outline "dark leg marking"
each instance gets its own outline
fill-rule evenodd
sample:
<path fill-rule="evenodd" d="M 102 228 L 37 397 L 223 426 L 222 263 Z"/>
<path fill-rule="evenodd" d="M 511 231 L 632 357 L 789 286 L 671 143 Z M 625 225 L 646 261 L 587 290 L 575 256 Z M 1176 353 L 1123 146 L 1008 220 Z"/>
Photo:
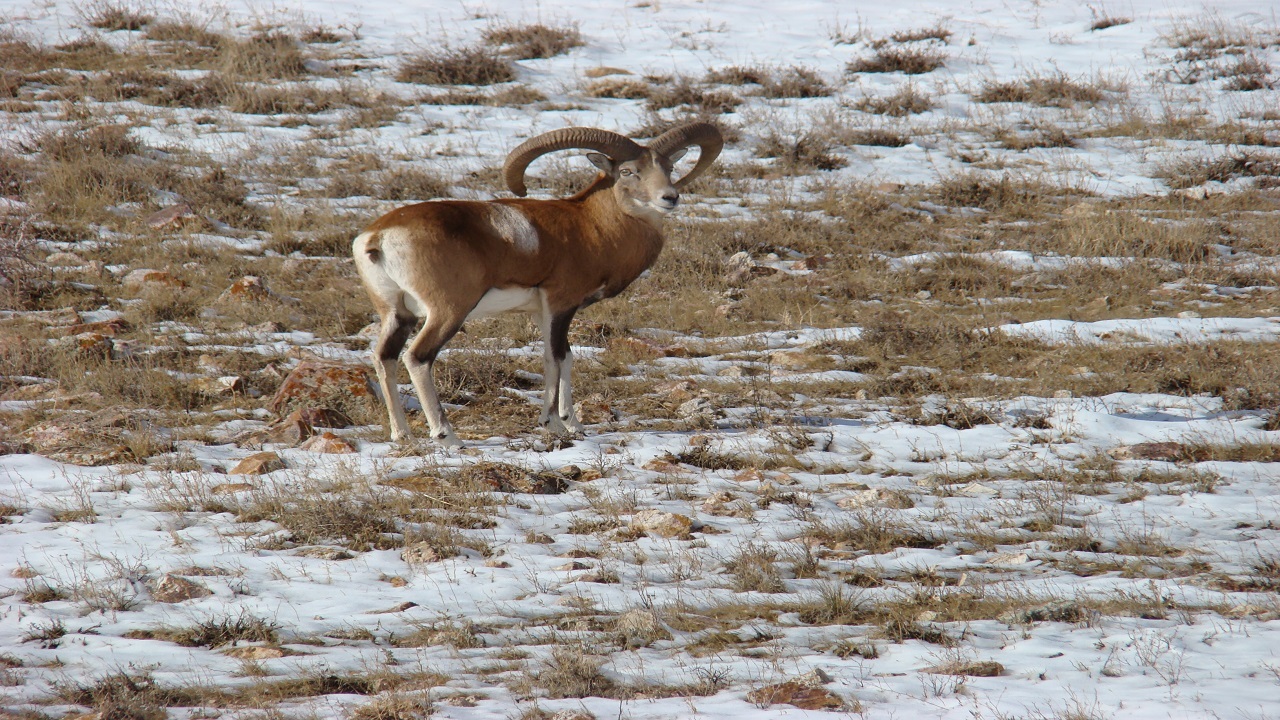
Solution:
<path fill-rule="evenodd" d="M 558 361 L 562 361 L 570 352 L 570 344 L 568 338 L 569 327 L 577 309 L 573 309 L 553 316 L 550 326 L 550 337 L 546 339 L 550 343 L 553 357 Z"/>
<path fill-rule="evenodd" d="M 376 350 L 377 357 L 382 360 L 394 360 L 398 357 L 412 334 L 416 323 L 416 319 L 395 315 L 395 324 L 389 332 L 385 332 L 379 337 Z"/>

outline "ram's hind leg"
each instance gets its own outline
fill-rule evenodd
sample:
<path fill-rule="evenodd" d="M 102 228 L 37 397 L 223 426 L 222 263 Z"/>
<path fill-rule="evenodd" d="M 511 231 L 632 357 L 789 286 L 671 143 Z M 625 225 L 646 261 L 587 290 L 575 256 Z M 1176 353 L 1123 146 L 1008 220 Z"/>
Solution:
<path fill-rule="evenodd" d="M 397 442 L 408 439 L 410 433 L 398 386 L 396 362 L 414 328 L 417 320 L 411 316 L 402 316 L 395 313 L 389 313 L 382 319 L 379 336 L 373 350 L 375 371 L 389 416 L 389 428 L 392 441 Z"/>
<path fill-rule="evenodd" d="M 452 311 L 448 309 L 431 309 L 422 328 L 414 338 L 404 359 L 423 408 L 432 439 L 447 447 L 455 447 L 461 444 L 449 423 L 438 397 L 433 375 L 433 367 L 442 348 L 461 327 L 467 311 Z"/>

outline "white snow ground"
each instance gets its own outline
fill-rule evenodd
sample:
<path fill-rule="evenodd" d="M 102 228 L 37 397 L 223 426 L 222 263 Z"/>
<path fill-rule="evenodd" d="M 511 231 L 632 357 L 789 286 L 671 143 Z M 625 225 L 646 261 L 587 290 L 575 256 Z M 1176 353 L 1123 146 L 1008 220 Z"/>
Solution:
<path fill-rule="evenodd" d="M 1101 483 L 1095 497 L 1059 493 L 1072 462 L 1137 443 L 1235 444 L 1280 442 L 1258 413 L 1224 412 L 1216 399 L 1114 394 L 1099 398 L 1025 398 L 983 405 L 1003 420 L 963 430 L 889 421 L 875 401 L 835 400 L 800 432 L 816 443 L 797 458 L 833 472 L 771 471 L 745 480 L 730 472 L 645 464 L 690 449 L 689 433 L 594 431 L 569 449 L 543 451 L 504 439 L 470 443 L 467 454 L 400 458 L 387 443 L 361 443 L 357 455 L 331 456 L 281 448 L 288 467 L 261 480 L 300 497 L 346 477 L 398 479 L 428 469 L 487 459 L 544 468 L 609 466 L 610 476 L 554 496 L 521 496 L 493 513 L 494 527 L 470 532 L 494 550 L 493 563 L 473 551 L 429 565 L 408 566 L 394 549 L 329 560 L 260 547 L 270 524 L 240 524 L 231 513 L 157 511 L 173 493 L 205 498 L 244 449 L 184 442 L 204 472 L 71 467 L 34 455 L 0 456 L 0 500 L 26 510 L 0 529 L 0 656 L 21 662 L 4 672 L 0 696 L 9 712 L 29 709 L 58 683 L 85 682 L 113 671 L 149 669 L 160 684 L 235 687 L 256 682 L 247 669 L 281 678 L 310 673 L 356 673 L 387 665 L 447 676 L 435 695 L 471 698 L 437 705 L 439 718 L 510 718 L 531 705 L 483 672 L 503 647 L 522 647 L 536 664 L 557 644 L 588 633 L 551 622 L 584 608 L 607 615 L 645 607 L 671 612 L 769 596 L 726 589 L 722 563 L 749 540 L 792 554 L 811 520 L 841 521 L 869 488 L 904 492 L 915 504 L 893 517 L 945 529 L 948 541 L 934 549 L 901 548 L 871 557 L 833 551 L 822 559 L 830 577 L 872 567 L 882 572 L 928 571 L 948 579 L 937 591 L 1147 607 L 1144 617 L 1088 612 L 1078 622 L 997 620 L 939 623 L 937 628 L 964 641 L 955 649 L 918 640 L 888 643 L 864 627 L 811 626 L 794 611 L 749 623 L 769 638 L 748 654 L 735 649 L 696 658 L 680 649 L 703 634 L 669 627 L 671 639 L 608 655 L 605 672 L 618 681 L 678 685 L 722 675 L 726 685 L 708 697 L 541 699 L 544 710 L 587 709 L 597 717 L 742 719 L 820 716 L 788 706 L 758 707 L 746 700 L 746 690 L 821 669 L 833 678 L 827 686 L 871 718 L 1275 718 L 1280 716 L 1280 613 L 1276 592 L 1234 593 L 1180 581 L 1187 564 L 1198 559 L 1231 576 L 1279 553 L 1280 465 L 1263 462 L 1205 462 L 1189 468 L 1162 461 L 1120 460 L 1127 483 Z M 866 47 L 831 40 L 861 28 L 874 37 L 942 22 L 955 33 L 944 69 L 918 80 L 942 96 L 943 105 L 914 121 L 937 129 L 904 147 L 849 150 L 842 176 L 908 184 L 932 182 L 961 168 L 952 153 L 966 138 L 951 128 L 989 121 L 995 110 L 967 100 L 981 80 L 1056 70 L 1126 84 L 1136 105 L 1156 115 L 1166 106 L 1197 107 L 1223 120 L 1278 107 L 1278 92 L 1225 93 L 1215 83 L 1182 86 L 1153 81 L 1172 51 L 1158 41 L 1172 26 L 1222 20 L 1274 33 L 1276 8 L 1258 2 L 1169 3 L 1134 0 L 1105 9 L 1133 22 L 1091 33 L 1094 3 L 1056 1 L 868 3 L 675 2 L 427 3 L 279 1 L 266 6 L 227 4 L 226 17 L 298 20 L 360 30 L 360 47 L 385 62 L 444 38 L 466 44 L 496 20 L 578 22 L 588 45 L 561 57 L 521 63 L 521 80 L 581 110 L 424 106 L 364 139 L 369 148 L 437 156 L 455 173 L 489 164 L 521 138 L 568 123 L 627 130 L 641 124 L 641 101 L 582 99 L 579 78 L 588 67 L 615 66 L 640 72 L 696 74 L 729 64 L 795 64 L 813 67 L 834 81 Z M 1168 191 L 1155 172 L 1162 163 L 1204 148 L 1169 142 L 1095 138 L 1076 149 L 1039 150 L 1009 158 L 1023 170 L 1107 195 Z M 1202 343 L 1222 338 L 1274 343 L 1276 318 L 1167 318 L 1079 323 L 1055 319 L 999 328 L 1056 342 Z M 126 637 L 126 633 L 242 613 L 272 619 L 295 655 L 259 661 L 255 669 L 219 651 Z M 627 544 L 567 531 L 604 499 L 690 515 L 709 529 L 688 540 L 649 537 Z M 181 122 L 148 129 L 146 142 L 236 154 L 253 144 L 288 143 L 307 131 L 238 120 L 239 130 Z M 1056 502 L 1058 513 L 1100 540 L 1097 572 L 1082 577 L 1064 566 L 1081 555 L 1023 538 L 1022 524 Z M 799 126 L 822 107 L 893 89 L 903 78 L 863 75 L 845 83 L 836 97 L 758 105 L 739 112 L 779 113 Z M 48 37 L 76 36 L 74 3 L 2 1 L 0 14 Z M 197 578 L 214 594 L 175 605 L 151 602 L 143 578 L 197 566 L 223 573 Z M 483 648 L 396 647 L 391 639 L 443 621 L 479 625 Z M 751 498 L 768 485 L 793 499 L 759 508 L 750 519 L 707 513 L 699 500 L 720 491 Z M 285 703 L 285 713 L 343 718 L 364 699 L 337 694 Z M 11 572 L 22 568 L 83 595 L 32 605 L 20 601 L 31 585 Z M 1002 675 L 964 679 L 921 671 L 952 659 L 998 660 Z M 724 340 L 724 347 L 806 347 L 829 336 L 797 328 L 798 334 Z M 728 429 L 721 450 L 747 452 L 777 440 L 769 430 Z M 600 555 L 584 564 L 617 574 L 617 584 L 587 582 L 565 566 L 573 549 Z M 892 601 L 907 591 L 892 583 L 876 588 L 842 587 L 864 607 Z M 1109 553 L 1124 543 L 1179 548 L 1156 564 Z M 315 340 L 296 333 L 263 338 L 245 351 L 277 353 Z M 838 640 L 875 643 L 876 660 L 822 651 Z M 809 598 L 831 590 L 828 580 L 788 578 L 788 591 Z M 97 522 L 56 522 L 60 510 L 89 507 Z M 705 358 L 688 375 L 698 382 L 714 383 L 715 358 Z M 964 530 L 998 535 L 991 551 L 963 541 Z M 57 624 L 67 632 L 56 644 L 29 640 Z M 6 115 L 0 134 L 16 137 L 30 129 Z M 725 152 L 727 161 L 750 158 L 746 142 Z M 1021 417 L 1043 417 L 1051 431 L 1017 423 Z M 211 711 L 228 718 L 255 714 L 233 709 Z"/>

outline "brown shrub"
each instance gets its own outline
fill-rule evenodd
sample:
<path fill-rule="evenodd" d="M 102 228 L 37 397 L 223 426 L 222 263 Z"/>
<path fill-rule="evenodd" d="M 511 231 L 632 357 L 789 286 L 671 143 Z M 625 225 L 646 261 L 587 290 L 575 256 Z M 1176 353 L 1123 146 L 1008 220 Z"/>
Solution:
<path fill-rule="evenodd" d="M 486 44 L 503 47 L 506 52 L 516 59 L 535 59 L 548 58 L 568 52 L 572 48 L 584 45 L 581 34 L 576 26 L 553 27 L 541 24 L 528 25 L 504 25 L 491 28 L 485 31 L 483 38 Z"/>
<path fill-rule="evenodd" d="M 936 107 L 934 100 L 929 96 L 920 91 L 914 84 L 907 84 L 900 87 L 896 92 L 891 95 L 880 97 L 865 97 L 854 103 L 853 108 L 865 112 L 899 117 L 926 112 Z"/>
<path fill-rule="evenodd" d="M 1028 103 L 1044 106 L 1070 107 L 1078 103 L 1097 104 L 1106 99 L 1106 91 L 1116 89 L 1101 81 L 1086 82 L 1072 78 L 1061 72 L 1050 75 L 1033 75 L 1017 81 L 1001 82 L 990 81 L 984 83 L 982 88 L 973 98 L 975 102 L 985 103 L 1014 102 Z"/>
<path fill-rule="evenodd" d="M 154 15 L 138 4 L 113 0 L 94 0 L 78 10 L 91 27 L 109 31 L 129 30 L 134 31 L 142 29 L 154 20 Z"/>
<path fill-rule="evenodd" d="M 858 59 L 850 62 L 845 66 L 848 73 L 882 73 L 899 72 L 910 75 L 924 74 L 934 71 L 945 64 L 946 54 L 940 49 L 929 46 L 904 46 L 884 45 L 876 50 L 872 57 Z"/>
<path fill-rule="evenodd" d="M 480 47 L 444 48 L 437 50 L 425 51 L 403 62 L 396 74 L 396 80 L 400 82 L 443 85 L 489 85 L 516 80 L 515 68 L 506 58 L 490 50 Z"/>

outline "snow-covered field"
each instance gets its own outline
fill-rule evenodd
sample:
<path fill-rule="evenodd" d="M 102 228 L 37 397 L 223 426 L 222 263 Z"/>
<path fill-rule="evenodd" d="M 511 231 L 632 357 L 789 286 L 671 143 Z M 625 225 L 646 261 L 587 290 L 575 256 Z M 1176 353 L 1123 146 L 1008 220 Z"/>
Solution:
<path fill-rule="evenodd" d="M 36 230 L 38 262 L 69 283 L 67 307 L 13 307 L 0 314 L 1 352 L 27 364 L 0 369 L 0 712 L 20 717 L 168 717 L 719 718 L 819 717 L 831 712 L 870 718 L 1280 718 L 1280 424 L 1266 384 L 1280 323 L 1276 194 L 1280 40 L 1274 8 L 1257 3 L 920 2 L 895 5 L 795 2 L 346 3 L 308 0 L 223 5 L 212 11 L 139 4 L 0 1 L 0 48 L 17 37 L 57 46 L 83 35 L 87 19 L 113 8 L 143 8 L 162 18 L 192 13 L 218 32 L 329 30 L 337 41 L 306 45 L 306 85 L 401 103 L 389 118 L 351 126 L 351 108 L 252 113 L 212 106 L 58 97 L 70 77 L 19 71 L 0 111 L 0 141 L 25 163 L 53 152 L 33 138 L 83 123 L 126 123 L 143 147 L 127 163 L 179 162 L 189 152 L 227 166 L 270 221 L 147 226 L 137 220 L 183 199 L 161 189 L 118 203 L 83 237 Z M 540 396 L 540 345 L 523 325 L 479 325 L 444 362 L 481 364 L 508 386 L 481 404 L 455 393 L 463 450 L 391 444 L 378 424 L 333 429 L 329 450 L 288 432 L 255 384 L 278 382 L 303 361 L 366 363 L 368 305 L 344 257 L 285 246 L 294 215 L 369 219 L 401 202 L 334 185 L 374 156 L 439 174 L 461 198 L 498 192 L 492 169 L 523 138 L 569 124 L 633 133 L 687 110 L 650 101 L 658 89 L 731 68 L 807 69 L 827 86 L 813 97 L 775 96 L 742 83 L 694 83 L 697 92 L 738 95 L 720 178 L 695 186 L 667 254 L 723 223 L 744 223 L 709 272 L 742 272 L 706 309 L 673 307 L 669 325 L 651 321 L 667 291 L 637 288 L 585 318 L 577 352 L 586 436 L 560 442 L 525 424 Z M 517 60 L 515 86 L 539 93 L 528 103 L 423 100 L 451 89 L 395 81 L 404 59 L 443 47 L 475 46 L 495 26 L 577 26 L 583 44 L 550 58 Z M 966 176 L 1069 189 L 1048 221 L 918 191 Z M 946 332 L 897 341 L 873 315 L 889 309 L 915 322 L 961 315 L 1004 369 L 929 357 Z M 180 412 L 111 383 L 112 368 L 149 364 L 165 382 L 199 388 Z M 66 333 L 107 359 L 87 371 L 102 388 L 29 373 L 42 351 L 67 353 Z M 874 246 L 842 203 L 873 187 L 872 215 L 920 232 L 898 247 Z M 982 94 L 1030 77 L 1099 95 L 1078 101 L 979 102 Z M 941 55 L 942 65 L 919 75 L 848 68 L 894 47 Z M 239 310 L 218 294 L 236 279 L 206 272 L 214 256 L 271 287 Z M 1096 255 L 1073 238 L 1130 209 L 1124 202 L 1151 202 Z M 67 211 L 6 185 L 0 171 L 0 219 Z M 847 280 L 862 273 L 912 281 L 951 272 L 966 283 L 894 290 Z M 866 109 L 910 86 L 934 105 L 899 117 Z M 1172 226 L 1210 227 L 1185 253 L 1142 244 Z M 898 147 L 838 140 L 864 125 L 904 136 Z M 816 126 L 834 138 L 808 167 L 799 139 Z M 145 30 L 92 31 L 120 51 L 148 41 Z M 1151 390 L 1142 378 L 1199 358 L 1221 364 L 1188 370 Z M 841 252 L 810 250 L 788 232 L 832 232 Z M 1179 171 L 1245 157 L 1231 170 L 1182 183 Z M 650 97 L 609 97 L 604 85 L 630 78 Z M 1043 377 L 1060 357 L 1083 358 L 1046 391 Z M 276 454 L 266 472 L 229 472 L 261 452 Z M 376 396 L 354 401 L 368 424 L 384 418 Z M 169 266 L 138 265 L 139 246 L 154 246 Z M 124 411 L 102 406 L 108 394 L 144 399 Z M 1057 227 L 1070 253 L 1035 244 Z M 1071 142 L 1016 143 L 1061 131 Z M 1092 299 L 1088 283 L 1124 281 Z M 310 163 L 293 164 L 303 148 L 324 148 Z M 750 223 L 785 217 L 757 238 Z M 168 280 L 130 275 L 142 268 L 172 273 Z M 908 30 L 939 36 L 879 42 Z M 193 296 L 199 308 L 168 311 Z"/>

